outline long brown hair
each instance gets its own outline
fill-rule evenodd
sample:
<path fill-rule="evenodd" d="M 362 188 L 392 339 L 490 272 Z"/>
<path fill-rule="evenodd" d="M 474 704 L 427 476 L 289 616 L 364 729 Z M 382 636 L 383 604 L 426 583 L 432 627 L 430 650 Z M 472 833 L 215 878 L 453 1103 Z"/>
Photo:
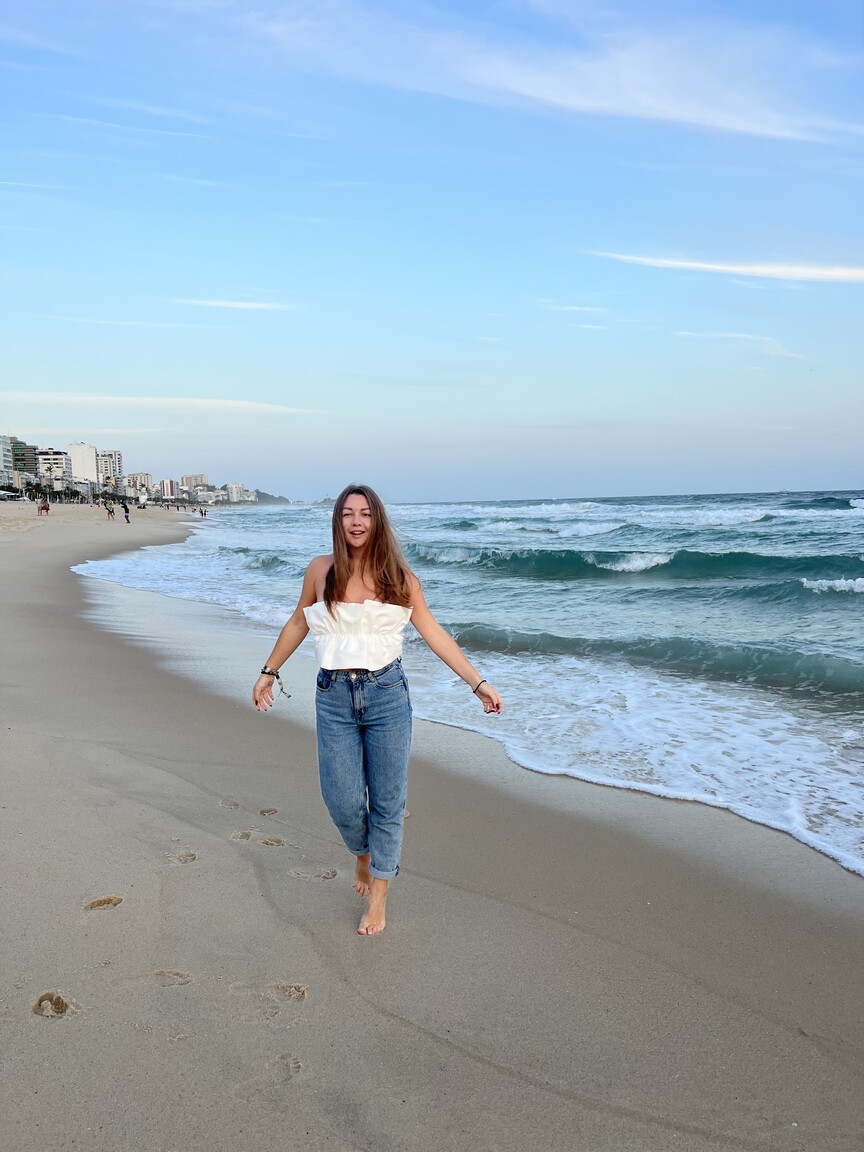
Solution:
<path fill-rule="evenodd" d="M 350 495 L 359 495 L 366 500 L 371 512 L 371 521 L 369 538 L 360 560 L 361 569 L 373 582 L 377 598 L 386 603 L 409 606 L 411 594 L 410 573 L 383 504 L 379 497 L 370 486 L 351 484 L 342 491 L 335 501 L 332 518 L 333 562 L 325 578 L 324 603 L 331 613 L 334 605 L 344 600 L 348 583 L 352 570 L 352 563 L 342 526 L 343 506 Z"/>

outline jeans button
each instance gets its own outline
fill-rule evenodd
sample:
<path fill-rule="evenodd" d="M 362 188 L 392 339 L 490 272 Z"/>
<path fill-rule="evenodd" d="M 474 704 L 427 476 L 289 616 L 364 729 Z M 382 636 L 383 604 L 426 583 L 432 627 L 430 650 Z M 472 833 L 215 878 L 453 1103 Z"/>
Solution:
<path fill-rule="evenodd" d="M 351 672 L 350 675 L 351 680 L 354 681 L 356 680 L 357 676 L 356 677 L 356 672 Z"/>

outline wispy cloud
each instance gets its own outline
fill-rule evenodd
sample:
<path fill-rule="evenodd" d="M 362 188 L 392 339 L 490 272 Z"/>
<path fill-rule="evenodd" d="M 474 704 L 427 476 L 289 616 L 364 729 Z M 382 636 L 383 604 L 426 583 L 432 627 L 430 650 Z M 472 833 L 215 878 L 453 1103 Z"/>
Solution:
<path fill-rule="evenodd" d="M 119 108 L 161 118 L 174 119 L 195 123 L 206 124 L 210 122 L 208 117 L 198 113 L 183 109 L 150 104 L 141 102 L 122 100 L 110 100 L 106 99 L 98 101 L 101 106 Z"/>
<path fill-rule="evenodd" d="M 73 51 L 66 45 L 5 25 L 0 25 L 0 43 L 7 43 L 33 49 L 65 55 L 73 55 Z"/>
<path fill-rule="evenodd" d="M 44 190 L 55 190 L 60 186 L 44 184 L 16 181 L 0 180 L 0 187 L 24 188 Z"/>
<path fill-rule="evenodd" d="M 724 332 L 702 332 L 681 330 L 673 333 L 678 336 L 719 341 L 743 342 L 755 348 L 764 355 L 769 356 L 797 360 L 806 360 L 804 355 L 788 349 L 774 337 L 744 333 Z"/>
<path fill-rule="evenodd" d="M 170 183 L 182 185 L 209 187 L 227 187 L 223 182 L 209 179 L 170 173 L 152 173 L 153 178 Z"/>
<path fill-rule="evenodd" d="M 279 122 L 262 125 L 264 130 L 276 136 L 282 136 L 311 141 L 321 141 L 329 138 L 329 132 L 325 133 L 320 125 L 299 120 L 299 108 L 292 106 L 286 107 L 281 102 L 273 106 L 262 105 L 220 94 L 211 93 L 208 97 L 207 105 L 224 117 Z"/>
<path fill-rule="evenodd" d="M 83 428 L 68 427 L 38 427 L 18 424 L 22 432 L 29 436 L 64 437 L 85 436 L 89 438 L 94 438 L 105 435 L 131 435 L 161 433 L 173 431 L 169 428 L 159 427 L 94 427 L 90 425 Z"/>
<path fill-rule="evenodd" d="M 570 423 L 544 424 L 519 424 L 518 429 L 529 429 L 558 431 L 579 430 L 633 430 L 643 432 L 649 429 L 712 434 L 718 431 L 740 431 L 754 433 L 769 433 L 795 431 L 794 426 L 784 425 L 773 425 L 765 426 L 730 423 L 722 424 L 713 422 L 707 423 L 636 419 L 612 419 L 587 420 Z M 506 425 L 488 425 L 518 430 L 512 424 Z"/>
<path fill-rule="evenodd" d="M 208 411 L 216 412 L 290 414 L 323 414 L 326 410 L 292 407 L 255 401 L 214 398 L 190 398 L 143 396 L 121 396 L 51 392 L 40 392 L 35 396 L 31 391 L 1 391 L 0 397 L 11 400 L 20 400 L 72 404 L 89 404 L 105 406 L 199 412 Z"/>
<path fill-rule="evenodd" d="M 60 315 L 51 315 L 44 318 L 80 324 L 115 327 L 171 329 L 204 329 L 213 330 L 222 326 L 213 324 L 201 324 L 181 322 L 168 322 L 131 319 L 112 319 L 79 317 Z"/>
<path fill-rule="evenodd" d="M 596 252 L 595 255 L 625 263 L 663 269 L 710 272 L 736 276 L 792 281 L 847 283 L 864 283 L 864 267 L 850 266 L 773 263 L 730 263 L 642 256 L 609 252 Z"/>
<path fill-rule="evenodd" d="M 819 140 L 861 130 L 817 110 L 803 112 L 809 89 L 817 106 L 825 53 L 810 39 L 783 28 L 731 22 L 681 22 L 673 28 L 645 31 L 634 18 L 629 26 L 601 29 L 596 21 L 576 17 L 571 28 L 554 27 L 542 38 L 527 39 L 523 27 L 506 24 L 506 6 L 495 6 L 498 23 L 455 21 L 443 7 L 419 6 L 389 12 L 364 0 L 335 0 L 311 6 L 307 0 L 263 0 L 255 8 L 229 18 L 248 35 L 266 43 L 307 69 L 390 87 L 437 94 L 476 102 L 532 105 L 575 113 L 674 122 L 706 129 L 782 139 Z"/>
<path fill-rule="evenodd" d="M 546 310 L 565 313 L 602 313 L 609 312 L 607 308 L 596 306 L 590 306 L 558 303 L 552 300 L 544 299 L 540 299 L 538 303 L 540 307 Z"/>
<path fill-rule="evenodd" d="M 327 139 L 324 135 L 280 129 L 272 129 L 272 135 L 295 139 L 313 141 L 323 141 Z"/>
<path fill-rule="evenodd" d="M 329 217 L 313 216 L 302 216 L 287 214 L 280 212 L 274 212 L 270 214 L 275 218 L 288 222 L 302 224 L 321 225 L 338 222 Z"/>
<path fill-rule="evenodd" d="M 208 308 L 259 311 L 291 311 L 296 309 L 297 305 L 293 303 L 260 302 L 218 299 L 176 299 L 174 303 Z"/>
<path fill-rule="evenodd" d="M 334 188 L 358 188 L 375 187 L 374 182 L 364 180 L 332 179 L 316 181 L 316 184 L 321 187 Z"/>
<path fill-rule="evenodd" d="M 58 113 L 51 113 L 51 118 L 88 127 L 148 135 L 208 139 L 213 139 L 212 135 L 201 133 L 154 128 L 128 124 L 124 124 L 93 118 L 74 116 Z"/>
<path fill-rule="evenodd" d="M 235 0 L 158 0 L 159 6 L 176 12 L 193 15 L 205 15 L 215 12 L 231 10 L 235 4 Z"/>

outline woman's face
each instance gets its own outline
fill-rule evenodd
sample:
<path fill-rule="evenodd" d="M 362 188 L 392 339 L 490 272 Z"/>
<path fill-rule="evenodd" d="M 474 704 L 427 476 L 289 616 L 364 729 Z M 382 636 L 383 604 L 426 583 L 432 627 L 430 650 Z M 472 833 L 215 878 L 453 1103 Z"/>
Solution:
<path fill-rule="evenodd" d="M 358 553 L 364 548 L 371 534 L 372 522 L 372 513 L 366 498 L 359 494 L 355 493 L 348 496 L 343 504 L 341 518 L 343 537 L 349 549 Z"/>

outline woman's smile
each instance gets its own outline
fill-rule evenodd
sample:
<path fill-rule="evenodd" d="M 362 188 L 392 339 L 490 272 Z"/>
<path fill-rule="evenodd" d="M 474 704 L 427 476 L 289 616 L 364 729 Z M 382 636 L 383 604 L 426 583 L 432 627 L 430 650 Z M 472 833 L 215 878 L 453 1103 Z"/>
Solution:
<path fill-rule="evenodd" d="M 357 494 L 352 494 L 346 500 L 342 509 L 342 528 L 343 536 L 347 544 L 355 549 L 365 545 L 370 533 L 372 517 L 371 510 L 365 498 Z"/>

